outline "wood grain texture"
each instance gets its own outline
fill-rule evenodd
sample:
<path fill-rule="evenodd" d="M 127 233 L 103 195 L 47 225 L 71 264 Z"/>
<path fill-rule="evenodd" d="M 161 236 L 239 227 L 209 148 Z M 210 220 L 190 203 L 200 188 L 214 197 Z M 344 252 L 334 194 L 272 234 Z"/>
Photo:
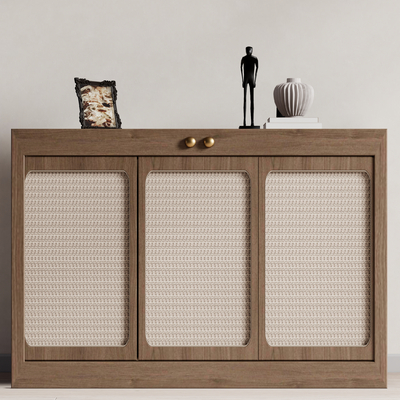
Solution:
<path fill-rule="evenodd" d="M 386 231 L 387 227 L 386 172 L 386 131 L 373 129 L 327 130 L 298 130 L 256 131 L 247 130 L 132 130 L 83 130 L 78 129 L 48 130 L 26 130 L 12 130 L 12 383 L 13 387 L 233 387 L 241 388 L 248 387 L 387 387 L 387 314 Z M 23 244 L 24 222 L 23 216 L 25 164 L 25 156 L 71 156 L 75 157 L 108 156 L 128 157 L 133 156 L 178 156 L 188 160 L 182 162 L 185 168 L 192 166 L 194 158 L 226 156 L 259 156 L 264 157 L 313 156 L 306 164 L 310 167 L 322 156 L 341 157 L 365 156 L 373 158 L 374 199 L 374 291 L 373 340 L 370 344 L 373 354 L 372 360 L 350 361 L 351 355 L 346 348 L 339 356 L 348 361 L 322 361 L 325 357 L 319 353 L 315 356 L 311 350 L 303 349 L 304 358 L 300 354 L 301 350 L 288 358 L 296 357 L 295 361 L 205 361 L 209 354 L 200 354 L 201 361 L 128 361 L 26 361 L 25 352 L 23 309 Z M 189 150 L 183 140 L 189 136 L 194 136 L 199 144 Z M 214 147 L 206 149 L 201 140 L 208 136 L 216 138 Z M 265 337 L 260 333 L 260 355 L 265 356 L 267 351 Z M 176 357 L 189 359 L 195 355 L 190 348 L 186 354 L 182 349 Z M 260 317 L 264 312 L 263 293 L 260 289 Z M 253 296 L 258 284 L 252 273 Z M 338 359 L 328 348 L 326 357 L 332 359 Z M 251 352 L 256 360 L 258 348 L 257 344 Z M 260 255 L 264 255 L 263 238 L 260 242 Z M 260 203 L 260 223 L 265 222 L 263 217 Z M 299 361 L 315 357 L 320 361 Z M 260 166 L 265 169 L 264 162 L 260 160 Z M 264 266 L 260 259 L 260 273 Z M 64 354 L 59 353 L 61 359 L 66 359 Z M 260 201 L 263 190 L 260 185 Z M 261 276 L 259 283 L 265 282 Z M 260 319 L 260 329 L 264 326 Z M 299 167 L 305 168 L 300 161 Z M 139 228 L 140 236 L 144 233 Z"/>
<path fill-rule="evenodd" d="M 117 347 L 59 347 L 31 346 L 25 343 L 25 360 L 136 360 L 137 356 L 137 312 L 136 308 L 137 288 L 136 280 L 137 270 L 136 266 L 137 226 L 137 199 L 136 195 L 137 185 L 137 158 L 131 157 L 25 157 L 25 175 L 32 171 L 125 171 L 129 179 L 129 212 L 130 216 L 129 227 L 130 231 L 129 238 L 130 253 L 129 268 L 129 304 L 130 308 L 129 325 L 129 340 L 125 346 Z"/>
<path fill-rule="evenodd" d="M 222 157 L 218 158 L 198 157 L 161 157 L 139 157 L 139 186 L 138 190 L 139 196 L 139 278 L 139 360 L 229 360 L 258 359 L 258 299 L 258 219 L 258 158 Z M 145 335 L 145 185 L 147 174 L 153 170 L 165 171 L 169 170 L 178 171 L 182 170 L 187 171 L 193 170 L 200 171 L 225 171 L 232 170 L 248 172 L 251 184 L 251 309 L 251 334 L 249 343 L 244 347 L 153 347 L 148 345 Z"/>
<path fill-rule="evenodd" d="M 375 155 L 379 148 L 380 143 L 385 134 L 385 130 L 350 129 L 272 130 L 206 129 L 128 129 L 92 130 L 68 129 L 28 130 L 13 130 L 14 137 L 20 144 L 23 155 L 94 156 L 229 156 L 337 156 Z M 198 143 L 192 148 L 187 148 L 184 142 L 186 137 L 194 137 Z M 203 143 L 203 139 L 209 136 L 213 137 L 216 143 L 210 148 L 206 148 Z"/>
<path fill-rule="evenodd" d="M 24 326 L 24 278 L 23 274 L 24 252 L 23 242 L 24 232 L 24 220 L 23 216 L 24 202 L 24 180 L 25 176 L 24 171 L 25 167 L 24 162 L 24 156 L 17 141 L 13 135 L 12 140 L 12 354 L 11 377 L 13 383 L 20 374 L 21 369 L 25 360 L 25 349 Z"/>
<path fill-rule="evenodd" d="M 60 387 L 131 388 L 316 388 L 320 387 L 329 388 L 348 388 L 352 387 L 377 388 L 387 387 L 376 362 L 323 362 L 241 361 L 191 361 L 181 362 L 177 361 L 101 362 L 51 362 L 43 361 L 41 362 L 27 362 L 23 364 L 20 375 L 13 383 L 13 387 L 29 387 L 33 388 L 44 387 Z"/>
<path fill-rule="evenodd" d="M 374 339 L 375 347 L 375 361 L 379 367 L 386 386 L 387 382 L 387 145 L 386 134 L 380 143 L 378 154 L 374 158 L 374 175 L 375 179 L 374 198 L 375 203 L 374 210 L 374 229 L 375 233 L 374 244 L 374 263 L 375 267 L 374 274 L 374 314 L 375 322 L 374 327 L 375 335 Z"/>
<path fill-rule="evenodd" d="M 350 170 L 366 171 L 369 175 L 371 180 L 371 193 L 373 192 L 374 180 L 373 157 L 269 157 L 267 158 L 259 158 L 259 203 L 260 207 L 259 218 L 259 277 L 259 308 L 260 312 L 259 335 L 260 340 L 259 353 L 260 359 L 271 360 L 374 360 L 374 326 L 373 309 L 376 305 L 372 292 L 371 301 L 371 334 L 369 343 L 364 347 L 344 347 L 340 346 L 324 347 L 292 347 L 270 346 L 266 340 L 265 329 L 265 184 L 268 173 L 273 170 L 300 171 L 327 170 L 331 171 Z M 372 259 L 371 266 L 371 277 L 373 277 L 374 263 Z M 373 226 L 371 242 L 374 243 Z M 373 197 L 371 220 L 373 219 Z M 373 278 L 371 284 L 373 289 Z"/>

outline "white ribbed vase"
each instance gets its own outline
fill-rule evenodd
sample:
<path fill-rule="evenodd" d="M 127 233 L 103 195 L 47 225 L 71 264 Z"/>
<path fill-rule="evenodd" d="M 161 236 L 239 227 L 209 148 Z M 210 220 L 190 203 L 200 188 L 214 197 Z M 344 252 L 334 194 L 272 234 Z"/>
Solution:
<path fill-rule="evenodd" d="M 283 83 L 276 86 L 274 90 L 274 101 L 280 113 L 285 117 L 304 116 L 314 100 L 314 90 L 312 86 L 302 83 L 300 78 L 288 78 L 287 83 Z"/>

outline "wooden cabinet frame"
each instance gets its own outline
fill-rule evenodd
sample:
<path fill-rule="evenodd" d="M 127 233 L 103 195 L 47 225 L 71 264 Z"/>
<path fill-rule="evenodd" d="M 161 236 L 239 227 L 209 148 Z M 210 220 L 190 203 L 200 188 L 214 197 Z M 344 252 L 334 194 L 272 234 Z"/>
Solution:
<path fill-rule="evenodd" d="M 25 360 L 45 360 L 130 360 L 137 360 L 137 304 L 136 300 L 137 294 L 137 248 L 137 203 L 136 199 L 137 181 L 137 158 L 121 157 L 35 157 L 27 156 L 25 160 L 25 176 L 31 171 L 72 171 L 76 170 L 83 171 L 123 171 L 127 174 L 129 181 L 129 244 L 130 249 L 129 270 L 129 339 L 125 346 L 105 347 L 47 347 L 29 346 L 25 341 Z M 23 263 L 23 259 L 18 261 Z"/>
<path fill-rule="evenodd" d="M 273 130 L 269 131 L 235 130 L 84 130 L 13 130 L 12 137 L 12 387 L 281 387 L 387 387 L 387 352 L 386 329 L 387 324 L 386 261 L 386 130 Z M 24 332 L 23 271 L 23 242 L 24 222 L 23 218 L 24 178 L 29 168 L 34 169 L 42 156 L 45 166 L 51 158 L 88 158 L 88 170 L 91 158 L 125 158 L 148 157 L 153 162 L 159 157 L 176 157 L 248 157 L 255 158 L 263 169 L 262 157 L 272 157 L 270 162 L 279 163 L 278 157 L 307 157 L 308 161 L 300 165 L 313 165 L 328 158 L 343 158 L 345 165 L 359 165 L 357 158 L 369 158 L 373 177 L 373 309 L 373 334 L 366 353 L 361 355 L 347 349 L 319 351 L 312 349 L 295 350 L 290 354 L 280 350 L 271 352 L 263 341 L 262 328 L 263 320 L 259 318 L 259 360 L 217 360 L 212 356 L 200 361 L 182 361 L 162 361 L 144 360 L 132 361 L 134 354 L 107 357 L 107 351 L 97 358 L 85 350 L 79 356 L 79 351 L 71 350 L 70 357 L 62 349 L 49 352 L 47 348 L 34 353 L 25 344 Z M 185 148 L 184 139 L 189 136 L 195 137 L 198 143 L 194 148 Z M 201 141 L 208 136 L 215 138 L 215 145 L 209 149 Z M 82 169 L 85 164 L 77 160 L 77 168 Z M 264 187 L 259 183 L 259 200 Z M 264 303 L 259 303 L 261 317 Z M 63 162 L 54 161 L 60 168 Z M 260 239 L 259 254 L 263 251 Z M 265 268 L 260 259 L 260 269 Z M 191 161 L 187 160 L 183 164 L 190 165 Z M 68 160 L 65 165 L 71 167 Z"/>
<path fill-rule="evenodd" d="M 247 157 L 139 157 L 139 164 L 139 284 L 139 360 L 254 360 L 258 358 L 258 227 L 258 158 Z M 148 345 L 145 335 L 145 183 L 148 172 L 157 171 L 178 171 L 182 170 L 187 171 L 193 170 L 200 171 L 227 171 L 231 170 L 240 171 L 245 171 L 249 174 L 251 191 L 251 306 L 250 339 L 247 345 L 243 347 L 153 347 Z"/>
<path fill-rule="evenodd" d="M 333 361 L 348 360 L 358 361 L 374 359 L 374 303 L 373 293 L 371 293 L 371 325 L 370 340 L 366 346 L 354 347 L 275 347 L 268 344 L 265 333 L 265 289 L 265 185 L 267 174 L 272 171 L 366 171 L 370 177 L 371 191 L 371 210 L 374 210 L 373 201 L 374 173 L 372 157 L 259 157 L 259 202 L 260 206 L 259 217 L 259 300 L 260 314 L 259 335 L 260 339 L 259 354 L 259 360 L 284 360 L 288 361 L 297 360 L 301 361 L 310 360 L 329 360 Z M 373 289 L 374 261 L 372 256 L 371 265 L 371 286 Z M 371 231 L 374 232 L 372 217 Z M 373 247 L 373 236 L 371 242 Z"/>

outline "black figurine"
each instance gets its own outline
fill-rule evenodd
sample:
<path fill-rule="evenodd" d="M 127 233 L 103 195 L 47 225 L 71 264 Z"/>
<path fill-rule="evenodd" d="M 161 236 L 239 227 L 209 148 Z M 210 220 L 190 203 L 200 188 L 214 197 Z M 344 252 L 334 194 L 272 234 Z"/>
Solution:
<path fill-rule="evenodd" d="M 238 127 L 241 129 L 259 129 L 260 126 L 254 126 L 254 88 L 256 87 L 256 83 L 258 68 L 258 61 L 257 57 L 253 56 L 253 48 L 249 46 L 250 47 L 246 47 L 246 56 L 243 57 L 241 61 L 241 66 L 242 84 L 244 91 L 244 100 L 243 111 L 244 115 L 243 120 L 243 126 Z M 250 104 L 251 122 L 251 126 L 246 126 L 246 108 L 247 86 L 249 86 L 250 90 Z"/>

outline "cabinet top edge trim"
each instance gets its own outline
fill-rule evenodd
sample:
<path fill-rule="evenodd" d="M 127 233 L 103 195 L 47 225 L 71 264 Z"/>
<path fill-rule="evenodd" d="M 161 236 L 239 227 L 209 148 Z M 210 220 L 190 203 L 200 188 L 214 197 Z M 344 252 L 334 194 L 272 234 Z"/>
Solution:
<path fill-rule="evenodd" d="M 112 129 L 108 130 L 72 129 L 12 129 L 12 149 L 14 156 L 178 156 L 278 156 L 377 156 L 385 146 L 386 140 L 386 129 L 348 129 L 260 130 L 186 129 Z M 185 139 L 188 135 L 197 139 L 197 144 L 191 148 L 186 148 Z M 208 136 L 214 137 L 215 143 L 213 147 L 207 148 L 203 143 L 203 139 Z"/>
<path fill-rule="evenodd" d="M 296 132 L 296 134 L 307 135 L 318 136 L 322 134 L 353 134 L 357 134 L 361 133 L 374 134 L 378 137 L 381 137 L 387 133 L 387 128 L 342 128 L 302 129 L 297 128 L 289 129 L 264 129 L 254 130 L 248 129 L 202 128 L 143 128 L 121 129 L 88 129 L 66 128 L 11 128 L 12 134 L 17 136 L 29 133 L 45 133 L 50 134 L 81 133 L 86 136 L 91 134 L 102 135 L 106 133 L 110 136 L 115 136 L 121 133 L 127 133 L 138 134 L 142 132 L 149 134 L 159 134 L 164 132 L 169 133 L 181 133 L 185 132 L 190 133 L 200 132 L 209 133 L 213 132 L 218 133 L 235 133 L 242 136 L 250 134 L 254 135 L 268 135 L 283 134 Z"/>

